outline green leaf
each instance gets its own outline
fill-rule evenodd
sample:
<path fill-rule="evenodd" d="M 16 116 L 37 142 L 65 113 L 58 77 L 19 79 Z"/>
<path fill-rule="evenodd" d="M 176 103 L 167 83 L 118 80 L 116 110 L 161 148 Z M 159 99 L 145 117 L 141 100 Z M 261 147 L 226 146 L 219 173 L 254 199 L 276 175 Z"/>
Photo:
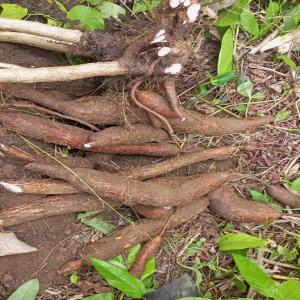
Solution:
<path fill-rule="evenodd" d="M 150 258 L 147 262 L 143 273 L 141 278 L 142 280 L 152 275 L 155 271 L 156 266 L 156 262 L 155 257 L 151 257 L 153 258 Z"/>
<path fill-rule="evenodd" d="M 122 255 L 118 255 L 120 256 L 117 256 L 107 261 L 108 262 L 111 264 L 112 264 L 126 271 L 128 270 L 127 266 L 125 265 L 125 261 Z"/>
<path fill-rule="evenodd" d="M 249 7 L 245 9 L 244 9 L 242 13 L 241 14 L 241 25 L 246 31 L 254 36 L 258 35 L 259 33 L 259 26 L 256 18 L 250 9 Z"/>
<path fill-rule="evenodd" d="M 264 247 L 267 245 L 267 241 L 261 238 L 243 233 L 234 234 L 230 233 L 219 238 L 218 241 L 219 248 L 221 251 L 234 250 L 251 248 L 255 248 Z"/>
<path fill-rule="evenodd" d="M 221 86 L 228 82 L 232 80 L 234 76 L 234 71 L 232 70 L 229 71 L 224 73 L 220 75 L 215 76 L 211 78 L 211 84 L 215 86 Z"/>
<path fill-rule="evenodd" d="M 222 38 L 221 47 L 219 54 L 218 61 L 218 76 L 223 75 L 228 72 L 232 71 L 233 53 L 233 33 L 231 28 L 228 28 L 224 34 Z"/>
<path fill-rule="evenodd" d="M 116 229 L 117 226 L 112 224 L 110 224 L 102 220 L 98 217 L 91 217 L 94 215 L 98 213 L 98 211 L 93 211 L 91 212 L 79 213 L 77 217 L 83 224 L 90 226 L 106 235 L 112 232 Z"/>
<path fill-rule="evenodd" d="M 229 298 L 231 299 L 226 299 L 229 300 L 253 300 L 253 298 Z"/>
<path fill-rule="evenodd" d="M 291 116 L 291 111 L 286 110 L 286 108 L 284 108 L 276 114 L 275 119 L 278 123 L 279 122 L 283 121 L 287 119 Z"/>
<path fill-rule="evenodd" d="M 272 18 L 276 16 L 279 12 L 280 10 L 280 6 L 278 2 L 274 2 L 271 0 L 270 0 L 269 4 L 266 10 L 266 20 L 267 22 L 272 21 Z"/>
<path fill-rule="evenodd" d="M 298 178 L 291 182 L 289 186 L 289 188 L 297 192 L 300 192 L 300 177 L 298 177 Z"/>
<path fill-rule="evenodd" d="M 80 22 L 80 23 L 86 30 L 91 31 L 98 29 L 103 29 L 106 27 L 105 26 L 102 14 L 95 8 L 90 7 L 82 5 L 76 5 L 68 12 L 67 17 L 68 19 L 72 20 L 76 20 Z"/>
<path fill-rule="evenodd" d="M 277 297 L 274 298 L 277 300 L 299 300 L 300 298 L 300 282 L 296 280 L 288 280 L 279 285 L 278 289 L 278 293 Z"/>
<path fill-rule="evenodd" d="M 54 0 L 55 3 L 62 12 L 67 13 L 67 9 L 66 8 L 63 4 L 56 0 Z"/>
<path fill-rule="evenodd" d="M 194 255 L 200 251 L 203 245 L 206 241 L 206 238 L 200 238 L 200 239 L 194 242 L 190 245 L 188 247 L 185 252 L 186 254 L 190 255 Z"/>
<path fill-rule="evenodd" d="M 11 19 L 21 19 L 25 17 L 28 13 L 28 12 L 27 8 L 25 8 L 19 5 L 15 4 L 11 4 L 3 3 L 5 4 L 1 4 L 0 7 L 2 7 L 2 11 L 0 15 L 2 17 L 8 18 Z"/>
<path fill-rule="evenodd" d="M 108 262 L 93 258 L 89 258 L 90 263 L 91 263 L 99 274 L 112 286 L 123 292 L 126 296 L 136 298 L 141 298 L 145 292 L 145 288 L 141 280 L 138 279 L 128 272 Z"/>
<path fill-rule="evenodd" d="M 253 90 L 253 85 L 251 81 L 250 80 L 246 80 L 245 82 L 240 83 L 237 87 L 237 92 L 241 95 L 248 98 L 251 98 Z"/>
<path fill-rule="evenodd" d="M 283 256 L 283 257 L 286 262 L 291 262 L 295 260 L 298 256 L 298 250 L 295 248 L 294 248 L 291 250 L 285 247 L 279 246 L 278 245 L 277 250 L 278 254 Z"/>
<path fill-rule="evenodd" d="M 134 3 L 133 8 L 133 12 L 137 13 L 150 11 L 156 7 L 160 4 L 160 0 L 135 0 Z"/>
<path fill-rule="evenodd" d="M 270 202 L 270 198 L 266 195 L 255 190 L 251 189 L 249 190 L 248 190 L 253 200 L 259 202 L 267 204 L 271 203 Z"/>
<path fill-rule="evenodd" d="M 77 271 L 75 271 L 70 277 L 70 282 L 73 284 L 77 284 L 78 282 L 78 278 Z"/>
<path fill-rule="evenodd" d="M 33 279 L 28 281 L 17 288 L 7 299 L 8 300 L 34 300 L 37 295 L 39 291 L 39 282 L 37 278 L 35 278 Z"/>
<path fill-rule="evenodd" d="M 221 27 L 225 27 L 235 25 L 239 25 L 241 22 L 241 15 L 244 10 L 248 4 L 249 2 L 249 0 L 239 0 L 234 6 L 227 9 L 224 12 L 218 19 L 214 24 L 217 26 Z"/>
<path fill-rule="evenodd" d="M 293 60 L 289 57 L 283 54 L 278 54 L 276 57 L 277 60 L 283 60 L 285 64 L 286 64 L 292 68 L 296 69 L 297 67 L 297 66 L 294 60 Z"/>
<path fill-rule="evenodd" d="M 136 259 L 136 257 L 141 248 L 141 244 L 138 244 L 134 246 L 128 251 L 127 262 L 128 266 L 131 266 L 132 264 Z"/>
<path fill-rule="evenodd" d="M 112 293 L 100 293 L 102 294 L 98 294 L 92 295 L 81 299 L 84 300 L 114 300 L 115 298 L 114 299 L 114 294 Z"/>
<path fill-rule="evenodd" d="M 101 4 L 96 7 L 99 11 L 100 10 L 103 17 L 104 18 L 110 18 L 119 19 L 119 16 L 124 15 L 126 14 L 126 10 L 122 7 L 112 2 L 108 1 L 103 1 Z"/>
<path fill-rule="evenodd" d="M 235 107 L 237 111 L 241 112 L 245 112 L 247 108 L 247 105 L 245 104 L 237 104 Z"/>
<path fill-rule="evenodd" d="M 298 5 L 288 11 L 284 18 L 283 22 L 283 26 L 280 29 L 280 33 L 286 33 L 291 31 L 297 29 L 298 24 L 300 21 L 300 4 L 298 4 Z"/>
<path fill-rule="evenodd" d="M 276 295 L 278 286 L 276 282 L 268 276 L 268 274 L 262 269 L 253 261 L 246 257 L 238 253 L 233 252 L 232 255 L 236 265 L 239 271 L 245 280 L 250 286 L 252 288 L 263 295 L 267 297 L 273 297 Z"/>

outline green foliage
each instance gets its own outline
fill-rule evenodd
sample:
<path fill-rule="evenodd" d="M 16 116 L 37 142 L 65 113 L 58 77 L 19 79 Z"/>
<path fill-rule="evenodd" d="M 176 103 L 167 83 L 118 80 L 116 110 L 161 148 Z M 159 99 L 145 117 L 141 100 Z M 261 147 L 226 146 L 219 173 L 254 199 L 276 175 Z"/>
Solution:
<path fill-rule="evenodd" d="M 296 69 L 297 67 L 297 66 L 294 60 L 289 57 L 286 55 L 282 54 L 279 54 L 276 56 L 276 60 L 280 60 L 285 61 L 283 62 L 292 68 Z"/>
<path fill-rule="evenodd" d="M 275 120 L 278 122 L 284 121 L 288 119 L 291 115 L 291 111 L 289 111 L 285 108 L 284 108 L 278 112 L 277 113 L 275 117 Z"/>
<path fill-rule="evenodd" d="M 70 281 L 71 283 L 76 285 L 78 282 L 78 275 L 76 270 L 75 272 L 71 274 L 70 279 Z"/>
<path fill-rule="evenodd" d="M 85 28 L 88 31 L 92 31 L 98 29 L 104 29 L 105 27 L 104 20 L 102 15 L 100 11 L 95 8 L 90 7 L 82 5 L 75 5 L 67 14 L 67 18 L 71 20 L 79 21 L 81 26 Z"/>
<path fill-rule="evenodd" d="M 269 4 L 266 10 L 266 16 L 265 14 L 264 25 L 263 23 L 260 27 L 260 32 L 258 33 L 262 34 L 268 31 L 272 24 L 273 24 L 274 18 L 275 17 L 280 13 L 280 6 L 278 2 L 274 2 L 271 0 L 269 2 Z"/>
<path fill-rule="evenodd" d="M 126 14 L 126 10 L 122 7 L 112 2 L 108 1 L 101 1 L 101 3 L 96 7 L 102 14 L 103 18 L 110 18 L 119 19 L 119 16 L 124 15 Z"/>
<path fill-rule="evenodd" d="M 300 177 L 297 178 L 289 184 L 289 188 L 297 192 L 300 192 Z"/>
<path fill-rule="evenodd" d="M 137 13 L 151 11 L 160 4 L 160 0 L 134 0 L 133 11 L 133 12 Z"/>
<path fill-rule="evenodd" d="M 99 274 L 112 286 L 123 292 L 126 296 L 134 298 L 141 298 L 145 294 L 146 290 L 141 280 L 138 279 L 128 272 L 108 262 L 93 258 L 89 258 L 90 262 Z"/>
<path fill-rule="evenodd" d="M 268 276 L 264 270 L 257 266 L 257 264 L 248 258 L 243 255 L 239 253 L 234 252 L 232 255 L 236 265 L 239 271 L 247 283 L 255 290 L 267 297 L 274 297 L 276 294 L 278 284 Z"/>
<path fill-rule="evenodd" d="M 231 26 L 235 25 L 239 25 L 241 22 L 241 15 L 242 13 L 246 8 L 249 3 L 249 0 L 239 0 L 234 6 L 227 9 L 224 12 L 218 19 L 215 23 L 216 26 L 223 27 Z"/>
<path fill-rule="evenodd" d="M 185 297 L 183 298 L 179 298 L 175 300 L 212 300 L 208 298 L 198 297 Z"/>
<path fill-rule="evenodd" d="M 270 197 L 262 193 L 252 189 L 248 190 L 250 194 L 252 199 L 255 201 L 260 202 L 265 204 L 269 204 L 270 202 Z"/>
<path fill-rule="evenodd" d="M 247 80 L 241 83 L 237 86 L 237 92 L 241 95 L 250 99 L 251 97 L 252 99 L 253 86 L 252 82 L 249 80 Z"/>
<path fill-rule="evenodd" d="M 28 281 L 17 288 L 7 299 L 8 300 L 34 300 L 37 295 L 39 291 L 39 282 L 37 278 L 36 278 Z"/>
<path fill-rule="evenodd" d="M 100 293 L 102 294 L 98 294 L 92 295 L 81 299 L 84 300 L 114 300 L 115 298 L 113 293 Z"/>
<path fill-rule="evenodd" d="M 224 34 L 222 39 L 220 53 L 219 51 L 218 64 L 218 76 L 229 72 L 232 71 L 233 53 L 233 33 L 231 28 L 228 28 Z"/>
<path fill-rule="evenodd" d="M 190 255 L 194 255 L 198 253 L 201 249 L 203 245 L 206 241 L 206 239 L 204 238 L 200 238 L 200 239 L 194 242 L 190 245 L 188 247 L 185 252 L 186 254 Z"/>
<path fill-rule="evenodd" d="M 138 244 L 134 246 L 128 251 L 127 262 L 128 267 L 130 267 L 136 259 L 136 257 L 141 248 L 141 244 Z"/>
<path fill-rule="evenodd" d="M 300 4 L 299 4 L 294 7 L 288 10 L 285 16 L 284 15 L 283 25 L 281 29 L 280 28 L 280 33 L 286 33 L 296 29 L 299 29 L 300 15 Z"/>
<path fill-rule="evenodd" d="M 285 247 L 279 246 L 277 248 L 277 253 L 282 256 L 283 256 L 284 260 L 289 263 L 292 262 L 298 258 L 299 254 L 297 248 L 289 249 Z"/>
<path fill-rule="evenodd" d="M 249 5 L 242 11 L 241 16 L 241 25 L 246 31 L 254 36 L 257 36 L 259 33 L 259 26 L 256 18 L 251 10 L 250 11 Z"/>
<path fill-rule="evenodd" d="M 299 300 L 300 298 L 300 282 L 295 280 L 287 280 L 280 285 L 278 289 L 278 293 L 277 297 L 274 298 L 277 300 Z"/>
<path fill-rule="evenodd" d="M 23 19 L 28 13 L 28 12 L 27 8 L 25 8 L 19 5 L 15 4 L 2 3 L 4 4 L 0 4 L 1 9 L 2 7 L 2 13 L 1 11 L 0 17 L 3 17 L 11 19 Z"/>
<path fill-rule="evenodd" d="M 211 77 L 211 84 L 214 86 L 221 86 L 225 84 L 233 79 L 234 75 L 235 74 L 233 70 L 230 70 L 230 71 L 223 73 L 220 75 L 216 75 L 218 76 Z"/>
<path fill-rule="evenodd" d="M 84 224 L 92 227 L 98 231 L 101 232 L 106 235 L 112 232 L 116 229 L 116 225 L 110 224 L 102 220 L 98 216 L 94 217 L 93 216 L 99 212 L 97 211 L 93 211 L 91 212 L 79 213 L 77 217 L 77 219 L 81 221 Z"/>
<path fill-rule="evenodd" d="M 218 240 L 219 249 L 222 251 L 235 250 L 241 249 L 254 248 L 264 247 L 268 244 L 267 243 L 264 239 L 253 236 L 243 233 L 240 233 L 236 234 L 228 234 L 221 237 Z"/>

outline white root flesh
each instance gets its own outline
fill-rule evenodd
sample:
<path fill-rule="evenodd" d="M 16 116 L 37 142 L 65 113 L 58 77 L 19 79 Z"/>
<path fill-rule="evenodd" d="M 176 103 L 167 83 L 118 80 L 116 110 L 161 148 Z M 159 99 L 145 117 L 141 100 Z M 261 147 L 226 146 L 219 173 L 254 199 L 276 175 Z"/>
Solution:
<path fill-rule="evenodd" d="M 28 253 L 37 251 L 37 249 L 19 240 L 13 232 L 8 232 L 4 233 L 0 233 L 0 256 L 6 256 L 11 255 Z"/>
<path fill-rule="evenodd" d="M 0 62 L 0 69 L 4 69 L 17 68 L 22 68 L 22 67 L 17 65 L 11 64 Z"/>
<path fill-rule="evenodd" d="M 70 52 L 72 44 L 73 43 L 67 43 L 50 38 L 24 33 L 16 32 L 0 31 L 0 42 L 4 42 L 15 43 L 30 46 L 36 47 L 52 51 L 60 52 L 65 53 Z"/>
<path fill-rule="evenodd" d="M 10 69 L 6 69 L 0 70 L 0 82 L 5 83 L 24 83 L 47 82 L 68 81 L 87 78 L 91 77 L 106 76 L 115 76 L 128 74 L 129 70 L 118 61 L 111 61 L 109 62 L 103 62 L 91 63 L 79 65 L 56 67 L 30 68 Z"/>
<path fill-rule="evenodd" d="M 47 25 L 42 23 L 20 20 L 1 18 L 0 16 L 0 30 L 7 31 L 12 31 L 26 33 L 46 37 L 65 42 L 74 43 L 79 43 L 83 33 L 79 30 L 67 29 L 59 27 Z"/>

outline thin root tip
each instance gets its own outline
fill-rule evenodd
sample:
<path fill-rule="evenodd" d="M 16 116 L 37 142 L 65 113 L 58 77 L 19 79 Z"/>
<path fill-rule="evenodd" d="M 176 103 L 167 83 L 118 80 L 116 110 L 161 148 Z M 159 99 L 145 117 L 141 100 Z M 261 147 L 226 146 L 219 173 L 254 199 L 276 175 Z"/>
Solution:
<path fill-rule="evenodd" d="M 84 147 L 87 148 L 91 148 L 92 146 L 92 144 L 91 143 L 88 143 L 84 144 Z"/>

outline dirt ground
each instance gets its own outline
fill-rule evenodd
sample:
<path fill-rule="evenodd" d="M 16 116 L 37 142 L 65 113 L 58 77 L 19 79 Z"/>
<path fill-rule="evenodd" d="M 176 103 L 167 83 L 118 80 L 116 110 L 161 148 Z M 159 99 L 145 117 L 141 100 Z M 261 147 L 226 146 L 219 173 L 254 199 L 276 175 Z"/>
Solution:
<path fill-rule="evenodd" d="M 74 259 L 95 234 L 92 229 L 79 223 L 74 213 L 44 219 L 8 228 L 5 230 L 15 232 L 18 238 L 30 245 L 36 247 L 38 251 L 30 254 L 8 257 L 0 257 L 0 300 L 4 299 L 20 284 L 33 277 L 39 278 L 43 293 L 40 299 L 68 299 L 74 295 L 84 295 L 93 289 L 94 293 L 108 288 L 90 268 L 84 268 L 80 274 L 83 283 L 80 288 L 70 284 L 69 278 L 59 276 L 56 272 L 58 267 L 68 260 Z M 268 183 L 278 183 L 284 176 L 282 169 L 294 160 L 299 160 L 300 147 L 299 134 L 274 127 L 261 128 L 250 133 L 216 138 L 212 142 L 214 146 L 252 144 L 252 150 L 226 161 L 201 163 L 172 172 L 169 176 L 178 175 L 197 174 L 217 170 L 221 171 L 232 170 L 245 175 L 241 181 L 231 184 L 244 198 L 249 187 L 260 190 Z M 169 282 L 187 270 L 192 273 L 189 268 L 190 257 L 184 255 L 184 249 L 191 239 L 199 237 L 206 238 L 205 248 L 199 254 L 200 259 L 207 262 L 214 258 L 216 251 L 216 239 L 228 223 L 207 211 L 198 218 L 174 230 L 169 231 L 164 246 L 157 256 L 157 266 L 156 279 L 161 283 Z M 275 84 L 287 85 L 289 79 L 282 75 L 287 70 L 283 64 L 270 67 L 272 59 L 266 55 L 259 58 L 244 56 L 243 61 L 243 70 L 255 85 L 257 91 L 262 91 L 268 95 L 268 102 L 257 103 L 248 114 L 255 116 L 258 111 L 274 115 L 286 105 L 292 112 L 293 117 L 281 126 L 300 128 L 300 122 L 295 111 L 292 93 L 277 104 L 278 95 L 271 86 Z M 194 33 L 196 40 L 193 53 L 181 78 L 178 90 L 182 104 L 186 106 L 193 93 L 194 87 L 205 78 L 205 71 L 212 72 L 216 65 L 218 49 L 218 43 L 213 40 L 208 42 L 198 38 L 202 33 L 202 29 L 197 28 Z M 30 47 L 4 43 L 0 43 L 0 61 L 27 67 L 59 66 L 68 65 L 68 61 L 64 55 Z M 126 82 L 117 78 L 107 82 L 102 77 L 61 83 L 44 83 L 34 85 L 36 89 L 47 91 L 58 91 L 66 93 L 73 98 L 92 94 L 100 94 L 105 90 L 114 93 L 126 90 Z M 0 157 L 0 179 L 13 178 L 32 178 L 39 176 L 24 169 L 24 163 Z M 27 7 L 32 12 L 36 11 L 54 16 L 62 20 L 64 16 L 55 4 L 44 4 L 40 1 L 31 0 L 19 1 L 4 1 L 8 3 L 17 3 Z M 159 160 L 155 158 L 147 158 L 116 155 L 109 162 L 120 169 L 126 169 L 147 164 Z M 39 196 L 14 196 L 0 189 L 0 210 L 18 203 L 25 203 Z M 0 140 L 9 144 L 17 145 L 21 148 L 31 151 L 21 139 L 1 128 L 0 133 Z M 224 111 L 216 109 L 207 102 L 201 102 L 194 108 L 203 113 L 224 115 Z M 227 104 L 231 112 L 236 113 L 232 107 L 242 99 L 233 91 L 230 98 L 224 93 L 223 101 Z M 234 229 L 252 233 L 266 230 L 255 226 L 234 224 Z M 211 141 L 209 137 L 193 136 L 193 144 L 205 147 Z M 50 152 L 57 153 L 57 148 L 34 141 L 38 145 Z M 203 281 L 203 287 L 209 290 L 210 270 L 207 268 L 207 277 Z M 231 261 L 221 256 L 219 266 L 225 268 Z M 280 230 L 274 229 L 278 243 L 285 239 Z M 81 1 L 67 1 L 66 6 L 70 7 Z M 282 225 L 288 230 L 293 225 L 287 222 Z M 80 151 L 70 151 L 70 155 L 81 155 Z M 219 283 L 227 284 L 226 278 L 220 278 Z M 235 290 L 231 296 L 241 296 Z M 212 294 L 220 296 L 218 292 L 211 290 Z M 119 222 L 114 215 L 114 223 Z M 207 101 L 211 100 L 209 95 Z"/>

